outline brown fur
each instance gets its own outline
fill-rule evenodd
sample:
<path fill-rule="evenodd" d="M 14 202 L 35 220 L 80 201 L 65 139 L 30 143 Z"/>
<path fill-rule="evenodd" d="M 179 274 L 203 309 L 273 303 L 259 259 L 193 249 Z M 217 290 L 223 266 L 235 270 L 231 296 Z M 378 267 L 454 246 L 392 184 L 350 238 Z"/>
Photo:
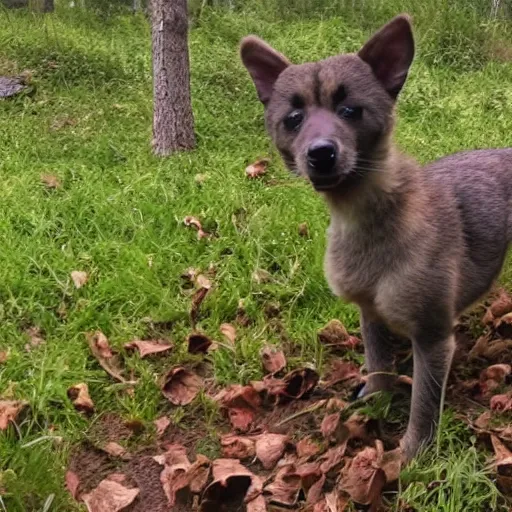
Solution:
<path fill-rule="evenodd" d="M 356 55 L 340 55 L 319 62 L 293 65 L 262 41 L 250 35 L 242 42 L 241 57 L 255 83 L 260 99 L 264 103 L 267 129 L 289 169 L 308 179 L 325 198 L 331 214 L 325 263 L 327 280 L 335 294 L 359 305 L 367 368 L 370 375 L 365 392 L 371 392 L 386 387 L 386 380 L 378 373 L 394 371 L 393 333 L 412 339 L 414 355 L 414 376 L 410 420 L 402 443 L 405 459 L 409 460 L 433 437 L 439 417 L 444 389 L 454 349 L 453 326 L 459 314 L 487 292 L 501 268 L 512 233 L 511 209 L 512 191 L 512 149 L 474 151 L 449 156 L 423 168 L 392 145 L 395 102 L 407 76 L 415 52 L 409 18 L 398 16 L 376 33 Z"/>

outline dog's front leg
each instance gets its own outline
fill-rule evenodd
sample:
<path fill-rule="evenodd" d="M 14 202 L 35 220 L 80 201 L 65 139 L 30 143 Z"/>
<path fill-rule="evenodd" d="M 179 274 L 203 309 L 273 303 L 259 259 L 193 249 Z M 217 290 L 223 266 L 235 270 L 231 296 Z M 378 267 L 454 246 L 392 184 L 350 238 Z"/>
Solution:
<path fill-rule="evenodd" d="M 368 373 L 368 379 L 366 384 L 359 395 L 368 394 L 378 391 L 391 391 L 394 381 L 391 375 L 394 370 L 395 357 L 391 331 L 382 323 L 378 321 L 370 320 L 370 315 L 361 310 L 361 327 L 365 353 L 365 366 Z"/>
<path fill-rule="evenodd" d="M 436 432 L 443 402 L 446 383 L 455 347 L 454 335 L 450 333 L 445 336 L 439 336 L 434 339 L 426 339 L 418 338 L 413 340 L 413 351 L 414 363 L 413 384 L 410 417 L 406 432 L 401 442 L 404 460 L 409 461 L 427 444 L 432 440 Z"/>

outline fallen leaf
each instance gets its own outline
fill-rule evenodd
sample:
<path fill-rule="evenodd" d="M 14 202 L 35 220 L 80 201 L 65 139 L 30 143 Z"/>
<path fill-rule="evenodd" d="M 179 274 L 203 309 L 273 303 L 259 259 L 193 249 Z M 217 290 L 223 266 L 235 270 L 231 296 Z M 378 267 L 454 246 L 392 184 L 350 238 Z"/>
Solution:
<path fill-rule="evenodd" d="M 107 479 L 121 484 L 125 482 L 127 480 L 126 475 L 125 475 L 121 473 L 111 473 L 105 478 Z"/>
<path fill-rule="evenodd" d="M 71 273 L 71 277 L 76 288 L 78 289 L 85 285 L 87 282 L 89 277 L 87 273 L 83 271 L 72 271 Z"/>
<path fill-rule="evenodd" d="M 205 238 L 209 237 L 209 234 L 204 231 L 200 222 L 196 217 L 191 216 L 187 216 L 184 218 L 184 222 L 185 226 L 191 226 L 197 229 L 197 235 L 199 240 L 203 238 Z"/>
<path fill-rule="evenodd" d="M 261 500 L 262 488 L 263 485 L 261 479 L 246 468 L 236 459 L 218 459 L 213 461 L 212 466 L 212 470 L 213 480 L 205 490 L 203 496 L 203 501 L 201 507 L 201 511 L 206 511 L 217 510 L 223 499 L 229 498 L 230 501 L 238 498 L 242 502 L 246 503 L 247 511 L 258 512 L 265 510 L 264 505 Z M 256 502 L 251 505 L 254 500 Z"/>
<path fill-rule="evenodd" d="M 61 188 L 62 185 L 60 180 L 57 176 L 50 174 L 42 174 L 40 178 L 42 183 L 49 189 L 57 189 Z"/>
<path fill-rule="evenodd" d="M 319 478 L 306 489 L 306 504 L 311 505 L 318 503 L 322 499 L 323 495 L 323 488 L 326 480 L 326 476 L 322 473 Z"/>
<path fill-rule="evenodd" d="M 491 315 L 495 318 L 501 317 L 507 314 L 512 312 L 512 297 L 504 290 L 500 290 L 498 298 L 494 300 L 491 304 L 489 308 Z"/>
<path fill-rule="evenodd" d="M 221 324 L 221 325 L 219 329 L 220 331 L 229 342 L 233 345 L 234 345 L 236 338 L 236 329 L 232 324 L 226 323 Z"/>
<path fill-rule="evenodd" d="M 273 374 L 278 373 L 286 367 L 286 359 L 283 351 L 277 349 L 269 345 L 267 345 L 261 350 L 260 354 L 263 362 L 263 366 L 266 372 Z"/>
<path fill-rule="evenodd" d="M 9 355 L 9 351 L 0 351 L 0 364 L 5 363 L 8 359 Z"/>
<path fill-rule="evenodd" d="M 473 424 L 477 429 L 486 430 L 489 426 L 492 416 L 490 411 L 486 411 L 480 415 L 473 423 Z"/>
<path fill-rule="evenodd" d="M 366 447 L 355 456 L 343 469 L 339 486 L 341 490 L 349 494 L 354 502 L 361 505 L 369 505 L 377 511 L 380 501 L 381 493 L 386 482 L 386 477 L 385 473 L 379 466 L 377 449 L 370 447 Z"/>
<path fill-rule="evenodd" d="M 472 348 L 469 353 L 469 360 L 473 360 L 481 357 L 492 361 L 497 360 L 506 355 L 508 351 L 512 350 L 512 340 L 497 338 L 499 339 L 492 339 L 491 333 L 488 333 L 480 337 L 479 337 Z"/>
<path fill-rule="evenodd" d="M 270 159 L 264 158 L 258 160 L 246 167 L 245 171 L 247 178 L 256 178 L 261 176 L 265 174 L 267 170 Z"/>
<path fill-rule="evenodd" d="M 255 448 L 255 441 L 251 438 L 230 434 L 221 437 L 221 441 L 222 453 L 224 457 L 229 458 L 241 459 L 241 460 L 254 457 L 256 453 Z"/>
<path fill-rule="evenodd" d="M 120 511 L 132 503 L 139 493 L 139 488 L 127 488 L 120 484 L 111 480 L 105 479 L 91 492 L 82 496 L 82 499 L 86 505 L 89 512 L 116 512 Z"/>
<path fill-rule="evenodd" d="M 494 323 L 494 328 L 497 333 L 503 338 L 509 339 L 512 338 L 512 313 L 508 313 L 496 319 Z"/>
<path fill-rule="evenodd" d="M 320 430 L 322 434 L 325 439 L 330 441 L 340 443 L 347 440 L 349 437 L 349 431 L 347 427 L 342 423 L 339 413 L 333 413 L 325 416 L 322 421 Z"/>
<path fill-rule="evenodd" d="M 318 332 L 318 337 L 320 341 L 327 346 L 338 349 L 342 348 L 345 350 L 354 350 L 360 343 L 359 338 L 350 335 L 342 323 L 338 319 L 333 319 L 324 327 Z"/>
<path fill-rule="evenodd" d="M 262 406 L 262 400 L 258 392 L 250 385 L 243 386 L 239 384 L 233 384 L 222 390 L 213 398 L 216 401 L 224 408 L 250 408 L 256 411 Z"/>
<path fill-rule="evenodd" d="M 491 397 L 490 406 L 491 410 L 500 412 L 501 413 L 512 411 L 512 393 L 507 394 L 503 394 L 495 395 Z"/>
<path fill-rule="evenodd" d="M 242 432 L 248 432 L 253 424 L 256 414 L 253 409 L 245 408 L 228 408 L 228 415 L 231 425 L 236 429 Z"/>
<path fill-rule="evenodd" d="M 164 395 L 169 401 L 175 405 L 186 405 L 193 401 L 202 387 L 202 379 L 196 374 L 182 367 L 175 367 L 168 372 L 164 377 L 162 387 L 162 391 Z"/>
<path fill-rule="evenodd" d="M 305 397 L 314 389 L 318 382 L 319 378 L 317 371 L 307 368 L 299 368 L 285 375 L 282 379 L 278 379 L 272 376 L 266 376 L 263 381 L 265 389 L 269 396 L 274 396 L 280 401 L 292 399 L 297 399 Z"/>
<path fill-rule="evenodd" d="M 201 454 L 197 454 L 196 460 L 188 471 L 189 487 L 192 493 L 198 494 L 202 492 L 206 486 L 208 482 L 210 474 L 211 464 L 210 460 L 205 456 Z"/>
<path fill-rule="evenodd" d="M 173 348 L 173 345 L 164 341 L 142 340 L 134 340 L 124 345 L 125 349 L 131 350 L 138 349 L 141 359 L 149 355 L 150 355 L 167 351 Z"/>
<path fill-rule="evenodd" d="M 195 280 L 197 288 L 192 298 L 191 304 L 190 315 L 192 325 L 195 326 L 199 312 L 200 307 L 202 303 L 206 297 L 212 286 L 211 281 L 202 275 L 199 275 Z"/>
<path fill-rule="evenodd" d="M 262 284 L 271 282 L 273 279 L 271 274 L 267 271 L 263 269 L 258 269 L 253 272 L 252 276 L 252 280 L 258 284 Z"/>
<path fill-rule="evenodd" d="M 297 454 L 300 459 L 306 459 L 314 456 L 320 454 L 320 447 L 317 443 L 313 441 L 311 437 L 306 437 L 297 442 L 296 446 L 296 450 Z"/>
<path fill-rule="evenodd" d="M 94 404 L 92 400 L 89 395 L 88 385 L 84 383 L 80 383 L 72 386 L 67 390 L 67 394 L 74 406 L 78 410 L 90 414 L 94 412 Z"/>
<path fill-rule="evenodd" d="M 17 400 L 0 400 L 0 430 L 6 430 L 10 422 L 15 422 L 16 418 L 23 408 L 27 405 L 26 402 Z"/>
<path fill-rule="evenodd" d="M 108 443 L 101 447 L 102 451 L 103 451 L 110 455 L 114 457 L 124 457 L 127 453 L 127 449 L 115 442 L 108 442 Z"/>
<path fill-rule="evenodd" d="M 309 235 L 309 231 L 307 223 L 304 222 L 304 223 L 299 224 L 298 230 L 299 236 L 306 237 L 310 236 Z"/>
<path fill-rule="evenodd" d="M 135 382 L 126 380 L 121 374 L 122 370 L 119 368 L 117 359 L 111 349 L 107 337 L 100 331 L 93 333 L 87 333 L 86 336 L 92 353 L 102 368 L 112 377 L 116 380 L 124 383 L 128 382 L 135 383 Z"/>
<path fill-rule="evenodd" d="M 38 326 L 33 326 L 25 330 L 25 334 L 29 337 L 29 344 L 25 345 L 26 352 L 30 352 L 32 348 L 42 345 L 45 341 L 42 335 L 41 330 Z"/>
<path fill-rule="evenodd" d="M 169 446 L 166 452 L 162 456 L 153 457 L 157 462 L 165 466 L 160 475 L 160 479 L 170 507 L 175 507 L 177 497 L 177 493 L 189 485 L 189 481 L 188 472 L 192 466 L 186 454 L 186 448 L 181 445 L 174 444 Z"/>
<path fill-rule="evenodd" d="M 211 346 L 212 346 L 212 342 L 210 338 L 204 334 L 198 332 L 190 333 L 187 338 L 188 352 L 192 354 L 206 354 Z"/>
<path fill-rule="evenodd" d="M 76 500 L 78 496 L 78 490 L 80 483 L 79 477 L 75 472 L 68 470 L 65 476 L 65 481 L 66 487 L 73 498 Z"/>
<path fill-rule="evenodd" d="M 283 467 L 278 470 L 273 481 L 265 487 L 264 492 L 270 496 L 270 502 L 274 504 L 286 507 L 292 507 L 297 503 L 301 489 L 301 478 L 297 473 L 294 465 L 289 464 Z"/>
<path fill-rule="evenodd" d="M 265 433 L 257 436 L 255 447 L 256 456 L 261 462 L 265 469 L 272 469 L 278 461 L 282 457 L 288 443 L 288 436 L 280 434 L 270 433 Z"/>
<path fill-rule="evenodd" d="M 512 496 L 512 452 L 506 447 L 504 443 L 499 440 L 497 436 L 491 434 L 491 439 L 494 451 L 495 451 L 495 458 L 497 473 L 497 479 L 498 487 L 506 496 Z"/>
<path fill-rule="evenodd" d="M 386 483 L 390 483 L 398 480 L 399 478 L 402 465 L 402 451 L 400 447 L 396 448 L 396 449 L 385 452 L 383 444 L 380 440 L 375 441 L 378 454 L 378 465 L 383 470 L 386 477 Z"/>
<path fill-rule="evenodd" d="M 351 385 L 356 385 L 362 382 L 362 376 L 359 369 L 355 364 L 341 360 L 335 360 L 332 364 L 323 383 L 323 387 L 328 388 L 345 381 L 351 381 Z"/>
<path fill-rule="evenodd" d="M 320 462 L 320 468 L 321 472 L 325 474 L 330 472 L 331 470 L 335 469 L 337 470 L 338 466 L 343 462 L 347 444 L 347 439 L 339 445 L 332 447 L 319 457 L 318 462 Z"/>
<path fill-rule="evenodd" d="M 171 421 L 168 417 L 164 416 L 163 416 L 153 421 L 156 428 L 156 432 L 158 437 L 162 436 L 168 427 L 170 425 Z"/>
<path fill-rule="evenodd" d="M 481 372 L 479 379 L 480 389 L 485 397 L 505 383 L 505 379 L 512 373 L 512 369 L 511 365 L 505 364 L 496 364 L 488 367 Z"/>

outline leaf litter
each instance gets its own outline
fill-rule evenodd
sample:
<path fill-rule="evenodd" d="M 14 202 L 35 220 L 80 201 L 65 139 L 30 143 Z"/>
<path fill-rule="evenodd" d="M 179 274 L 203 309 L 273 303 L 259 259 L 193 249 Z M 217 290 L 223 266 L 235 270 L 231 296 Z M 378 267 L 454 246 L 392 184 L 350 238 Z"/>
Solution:
<path fill-rule="evenodd" d="M 262 512 L 281 507 L 319 512 L 345 511 L 350 503 L 376 511 L 385 506 L 384 490 L 399 478 L 401 463 L 398 433 L 384 442 L 368 417 L 356 410 L 349 398 L 367 378 L 353 359 L 334 361 L 321 378 L 316 370 L 306 367 L 293 369 L 284 374 L 286 358 L 283 352 L 270 345 L 261 350 L 262 365 L 267 375 L 261 380 L 244 385 L 236 384 L 220 389 L 206 386 L 206 381 L 192 370 L 182 366 L 172 367 L 162 378 L 162 393 L 173 405 L 194 407 L 191 415 L 196 416 L 199 405 L 194 401 L 202 389 L 221 411 L 213 437 L 217 439 L 220 458 L 206 457 L 196 451 L 201 442 L 211 435 L 204 424 L 190 432 L 190 441 L 166 415 L 155 420 L 156 436 L 155 444 L 131 455 L 127 461 L 125 448 L 114 441 L 100 445 L 102 456 L 96 454 L 95 478 L 84 483 L 80 465 L 72 465 L 66 476 L 66 487 L 76 499 L 91 503 L 101 502 L 104 488 L 115 488 L 110 497 L 119 495 L 119 502 L 111 506 L 130 506 L 130 510 L 167 510 L 169 506 L 178 511 L 230 511 Z M 481 340 L 478 356 L 469 342 L 460 350 L 448 391 L 478 403 L 486 409 L 476 419 L 467 414 L 472 428 L 491 442 L 495 452 L 495 468 L 498 485 L 507 494 L 511 492 L 512 464 L 512 428 L 506 423 L 500 425 L 498 419 L 507 417 L 512 407 L 511 367 L 502 361 L 504 354 L 481 349 L 503 339 L 499 313 L 510 314 L 507 296 L 498 296 L 500 304 L 488 307 L 486 316 L 493 315 L 492 323 L 487 317 L 484 329 L 485 343 Z M 320 340 L 333 354 L 357 352 L 360 348 L 359 339 L 348 333 L 340 322 L 332 322 L 318 334 Z M 100 363 L 117 357 L 102 333 L 95 333 L 89 340 L 92 351 Z M 205 334 L 195 331 L 187 337 L 188 351 L 206 355 L 212 342 Z M 236 330 L 232 324 L 223 324 L 220 329 L 229 344 L 235 346 Z M 472 361 L 470 378 L 463 382 L 457 369 Z M 394 384 L 411 384 L 411 377 L 395 375 Z M 511 350 L 505 343 L 503 350 Z"/>

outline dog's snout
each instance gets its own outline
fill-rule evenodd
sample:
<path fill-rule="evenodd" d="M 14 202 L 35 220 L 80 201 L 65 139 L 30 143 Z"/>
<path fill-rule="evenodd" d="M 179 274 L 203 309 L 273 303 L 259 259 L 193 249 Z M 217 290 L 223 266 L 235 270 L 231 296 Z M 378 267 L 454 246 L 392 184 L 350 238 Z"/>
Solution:
<path fill-rule="evenodd" d="M 331 141 L 326 139 L 319 139 L 311 144 L 307 153 L 307 158 L 309 166 L 315 171 L 322 173 L 328 173 L 334 168 L 337 156 L 337 152 L 335 144 Z"/>

